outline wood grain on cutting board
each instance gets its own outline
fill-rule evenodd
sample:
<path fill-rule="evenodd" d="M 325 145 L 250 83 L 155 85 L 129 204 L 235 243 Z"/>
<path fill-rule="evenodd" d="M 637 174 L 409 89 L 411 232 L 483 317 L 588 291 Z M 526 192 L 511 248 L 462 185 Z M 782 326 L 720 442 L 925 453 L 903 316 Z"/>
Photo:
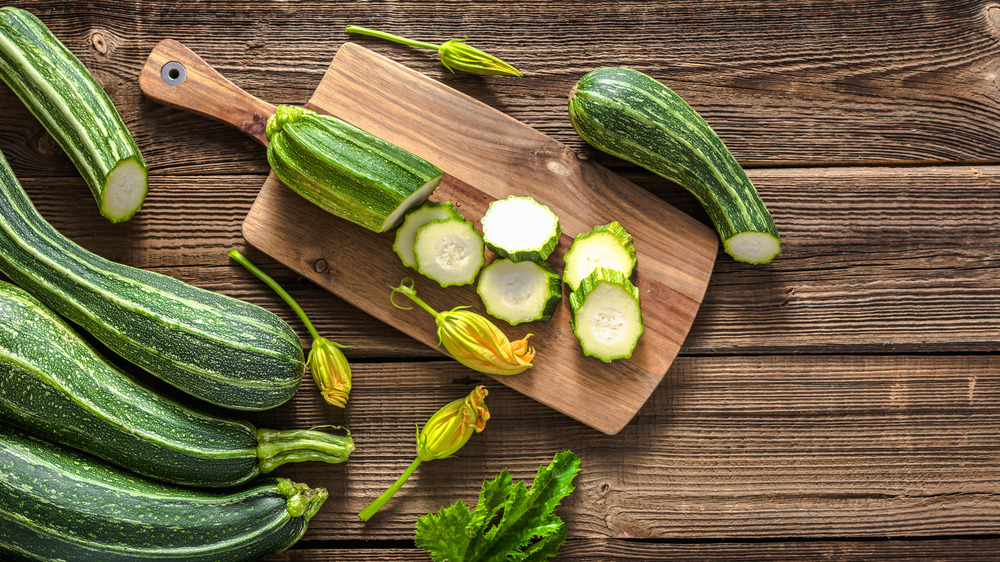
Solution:
<path fill-rule="evenodd" d="M 477 226 L 490 201 L 512 195 L 531 195 L 558 215 L 564 235 L 548 262 L 561 273 L 562 257 L 576 235 L 616 219 L 633 235 L 639 262 L 631 280 L 639 287 L 645 331 L 631 359 L 607 363 L 583 355 L 569 325 L 568 289 L 564 286 L 563 301 L 551 320 L 512 327 L 499 320 L 498 325 L 514 340 L 528 335 L 537 352 L 533 367 L 517 375 L 493 378 L 603 433 L 616 434 L 630 421 L 661 381 L 681 347 L 703 298 L 717 254 L 717 237 L 712 230 L 634 184 L 577 155 L 561 143 L 483 103 L 357 45 L 346 42 L 340 50 L 306 106 L 333 115 L 431 161 L 447 173 L 430 199 L 453 202 Z M 418 294 L 438 311 L 464 305 L 484 313 L 474 285 L 444 288 L 403 266 L 392 250 L 393 233 L 377 234 L 326 213 L 289 190 L 271 173 L 245 220 L 242 232 L 249 243 L 376 318 L 434 348 L 439 346 L 433 317 L 419 309 L 400 309 L 390 303 L 390 288 L 406 277 L 415 277 Z M 165 103 L 229 123 L 262 141 L 259 124 L 274 108 L 246 94 L 234 93 L 228 81 L 198 88 L 198 82 L 211 79 L 212 69 L 195 57 L 183 88 L 172 89 Z M 149 87 L 171 56 L 153 52 L 143 72 Z M 214 95 L 226 101 L 218 112 L 204 98 Z M 399 296 L 396 304 L 407 305 L 405 297 Z"/>

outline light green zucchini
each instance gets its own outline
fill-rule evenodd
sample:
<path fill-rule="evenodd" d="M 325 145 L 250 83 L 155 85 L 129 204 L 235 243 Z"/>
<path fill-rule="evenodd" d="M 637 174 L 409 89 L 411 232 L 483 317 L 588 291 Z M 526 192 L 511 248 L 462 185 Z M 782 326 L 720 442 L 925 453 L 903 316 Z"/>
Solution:
<path fill-rule="evenodd" d="M 530 261 L 514 262 L 508 259 L 496 259 L 481 271 L 477 285 L 477 291 L 489 315 L 514 325 L 529 322 L 549 320 L 561 300 L 561 282 L 559 274 L 547 263 Z"/>
<path fill-rule="evenodd" d="M 599 266 L 621 271 L 625 277 L 630 277 L 637 262 L 636 252 L 632 241 L 632 237 L 616 220 L 610 223 L 594 227 L 591 231 L 578 235 L 564 256 L 564 266 L 563 279 L 572 290 L 576 290 L 581 280 Z"/>
<path fill-rule="evenodd" d="M 484 242 L 488 248 L 500 256 L 515 262 L 545 260 L 557 246 L 561 232 L 558 217 L 545 205 L 528 196 L 512 196 L 491 202 L 481 221 Z"/>
<path fill-rule="evenodd" d="M 619 271 L 606 268 L 597 268 L 581 281 L 577 290 L 570 294 L 570 304 L 573 315 L 570 323 L 585 355 L 596 357 L 605 362 L 631 357 L 644 330 L 638 289 Z"/>
<path fill-rule="evenodd" d="M 26 10 L 11 6 L 0 8 L 0 77 L 22 101 L 63 149 L 82 175 L 98 204 L 101 214 L 113 222 L 127 221 L 141 208 L 148 190 L 147 167 L 133 138 L 110 98 L 87 68 L 39 19 Z"/>
<path fill-rule="evenodd" d="M 96 456 L 145 476 L 177 484 L 206 487 L 224 487 L 242 484 L 285 463 L 302 461 L 345 462 L 354 447 L 351 437 L 310 430 L 283 430 L 257 429 L 249 423 L 202 412 L 166 398 L 129 377 L 104 358 L 59 317 L 26 292 L 12 284 L 0 281 L 0 402 L 0 418 L 33 433 Z"/>
<path fill-rule="evenodd" d="M 428 202 L 407 212 L 401 225 L 396 229 L 393 248 L 405 266 L 416 269 L 417 265 L 413 249 L 417 230 L 422 226 L 434 220 L 442 220 L 451 218 L 464 220 L 464 216 L 449 202 Z"/>
<path fill-rule="evenodd" d="M 446 219 L 431 221 L 417 229 L 413 248 L 418 270 L 421 274 L 437 282 L 443 287 L 473 283 L 485 262 L 483 238 L 470 222 L 461 218 L 450 217 Z"/>
<path fill-rule="evenodd" d="M 261 410 L 278 406 L 292 397 L 299 387 L 304 371 L 303 351 L 298 337 L 286 322 L 267 310 L 247 302 L 196 287 L 161 274 L 116 263 L 88 251 L 60 234 L 37 212 L 0 153 L 0 271 L 59 314 L 83 328 L 117 354 L 181 390 L 219 406 L 244 410 Z"/>
<path fill-rule="evenodd" d="M 720 138 L 701 116 L 673 91 L 650 76 L 628 68 L 607 67 L 595 70 L 582 77 L 572 91 L 569 103 L 569 114 L 574 127 L 583 139 L 598 149 L 639 165 L 689 190 L 703 206 L 721 238 L 726 252 L 738 261 L 757 264 L 768 263 L 781 252 L 781 243 L 774 221 L 750 179 Z"/>
<path fill-rule="evenodd" d="M 30 435 L 0 423 L 0 554 L 4 560 L 132 562 L 137 561 L 230 562 L 257 560 L 289 548 L 306 532 L 307 524 L 328 497 L 327 489 L 312 489 L 283 478 L 263 478 L 249 486 L 222 493 L 172 486 L 149 480 Z"/>

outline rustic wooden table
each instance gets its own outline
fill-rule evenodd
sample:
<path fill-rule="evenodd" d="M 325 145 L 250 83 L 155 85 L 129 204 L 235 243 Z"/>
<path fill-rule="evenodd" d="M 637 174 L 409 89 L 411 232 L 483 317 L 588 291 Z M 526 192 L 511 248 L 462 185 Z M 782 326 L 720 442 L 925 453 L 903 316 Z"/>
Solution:
<path fill-rule="evenodd" d="M 524 483 L 559 450 L 572 449 L 583 461 L 574 492 L 557 511 L 570 528 L 559 559 L 781 559 L 994 558 L 1000 542 L 1000 257 L 1000 4 L 981 1 L 818 2 L 634 1 L 389 2 L 115 1 L 62 2 L 11 0 L 39 16 L 98 77 L 125 118 L 151 168 L 151 188 L 144 209 L 128 223 L 113 225 L 102 219 L 75 168 L 9 89 L 0 84 L 0 147 L 43 215 L 74 241 L 110 259 L 153 270 L 264 306 L 288 320 L 308 344 L 307 332 L 284 304 L 225 255 L 238 247 L 291 290 L 325 336 L 350 346 L 355 388 L 346 411 L 326 406 L 308 381 L 291 403 L 248 419 L 277 429 L 339 423 L 351 428 L 358 448 L 347 464 L 282 466 L 281 473 L 332 493 L 301 542 L 274 560 L 424 559 L 413 543 L 415 518 L 460 499 L 474 504 L 482 481 L 505 469 Z M 628 65 L 669 84 L 706 118 L 748 170 L 783 235 L 784 253 L 767 267 L 738 264 L 720 252 L 704 303 L 676 362 L 640 413 L 617 435 L 604 435 L 453 362 L 370 317 L 245 244 L 240 227 L 269 170 L 260 145 L 234 129 L 145 100 L 136 81 L 148 53 L 163 37 L 181 40 L 248 92 L 275 103 L 304 103 L 344 41 L 357 42 L 502 110 L 617 172 L 702 221 L 708 220 L 687 191 L 584 145 L 567 119 L 566 98 L 577 78 L 599 66 Z M 414 425 L 479 383 L 488 384 L 492 420 L 454 459 L 426 463 L 378 516 L 365 525 L 355 514 L 407 467 L 414 454 Z M 462 36 L 522 69 L 521 79 L 449 74 L 431 52 L 347 35 L 346 24 L 364 25 L 433 41 Z"/>

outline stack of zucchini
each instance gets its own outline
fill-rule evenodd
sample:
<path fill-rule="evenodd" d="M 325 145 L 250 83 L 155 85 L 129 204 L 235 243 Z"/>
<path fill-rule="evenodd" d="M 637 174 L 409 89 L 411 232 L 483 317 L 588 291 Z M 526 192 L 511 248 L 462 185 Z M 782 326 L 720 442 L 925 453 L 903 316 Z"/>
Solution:
<path fill-rule="evenodd" d="M 189 285 L 167 276 L 108 261 L 65 238 L 40 216 L 0 152 L 0 271 L 14 283 L 0 281 L 0 556 L 44 560 L 254 560 L 280 551 L 297 542 L 328 493 L 280 478 L 256 479 L 284 463 L 307 460 L 343 463 L 353 449 L 352 437 L 313 430 L 261 430 L 246 422 L 210 414 L 161 395 L 120 370 L 74 330 L 68 320 L 126 360 L 188 394 L 216 405 L 237 410 L 267 410 L 285 402 L 296 393 L 304 372 L 303 351 L 297 335 L 282 319 L 258 306 Z M 147 185 L 145 164 L 120 116 L 96 80 L 35 16 L 16 7 L 0 8 L 0 77 L 11 87 L 71 157 L 90 186 L 104 215 L 114 221 L 127 220 L 141 205 Z"/>

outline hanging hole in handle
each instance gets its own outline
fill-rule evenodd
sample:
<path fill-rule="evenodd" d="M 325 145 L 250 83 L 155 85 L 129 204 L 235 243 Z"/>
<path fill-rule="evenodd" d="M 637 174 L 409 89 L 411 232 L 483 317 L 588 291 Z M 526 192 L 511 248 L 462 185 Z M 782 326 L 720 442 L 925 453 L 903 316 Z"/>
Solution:
<path fill-rule="evenodd" d="M 170 86 L 176 86 L 181 84 L 186 78 L 186 70 L 183 64 L 175 60 L 164 65 L 161 70 L 161 78 L 163 82 Z"/>

